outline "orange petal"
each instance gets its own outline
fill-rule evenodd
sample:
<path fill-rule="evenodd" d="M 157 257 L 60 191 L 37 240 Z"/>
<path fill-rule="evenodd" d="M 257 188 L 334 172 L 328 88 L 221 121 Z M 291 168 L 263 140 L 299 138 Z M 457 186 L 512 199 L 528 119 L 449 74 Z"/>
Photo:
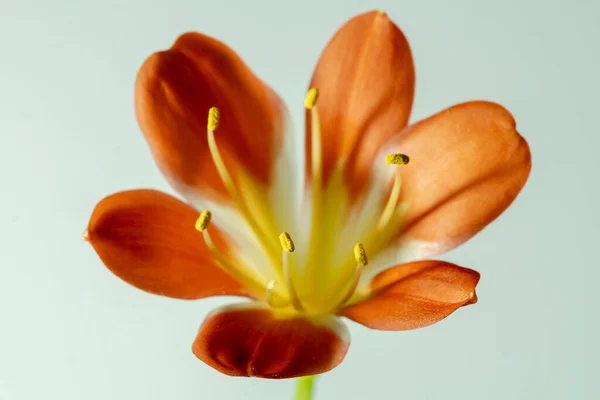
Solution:
<path fill-rule="evenodd" d="M 200 233 L 196 231 L 194 226 L 199 214 L 196 210 L 173 197 L 161 192 L 152 190 L 133 190 L 113 194 L 100 201 L 94 210 L 86 232 L 85 237 L 92 245 L 106 266 L 117 276 L 134 286 L 148 292 L 165 296 L 186 299 L 194 299 L 219 295 L 235 295 L 248 296 L 247 290 L 215 265 L 212 255 L 206 246 Z"/>
<path fill-rule="evenodd" d="M 371 169 L 375 157 L 384 143 L 407 124 L 412 106 L 414 93 L 415 75 L 413 62 L 409 44 L 401 31 L 382 11 L 372 11 L 352 18 L 336 33 L 322 53 L 311 82 L 311 86 L 319 89 L 318 103 L 322 132 L 323 172 L 326 180 L 337 162 L 341 157 L 347 161 L 349 183 L 358 187 L 363 184 Z M 310 123 L 307 123 L 306 140 L 307 173 L 311 172 L 311 142 Z"/>
<path fill-rule="evenodd" d="M 407 215 L 404 220 L 403 242 L 419 254 L 421 259 L 450 250 L 473 236 L 503 212 L 516 197 L 527 180 L 531 167 L 531 157 L 527 141 L 515 130 L 515 122 L 511 114 L 501 106 L 492 102 L 476 101 L 457 105 L 407 128 L 395 139 L 393 149 L 409 155 L 410 163 L 400 169 L 402 176 L 402 200 L 408 203 Z"/>
<path fill-rule="evenodd" d="M 399 265 L 385 271 L 375 277 L 371 283 L 371 297 L 365 301 L 351 305 L 341 311 L 341 315 L 345 316 L 372 329 L 385 330 L 407 330 L 425 327 L 441 320 L 462 306 L 476 302 L 475 288 L 479 280 L 480 276 L 478 272 L 445 262 L 431 260 Z"/>
<path fill-rule="evenodd" d="M 155 53 L 148 58 L 139 71 L 135 91 L 135 99 L 137 119 L 159 167 L 176 189 L 184 193 L 189 188 L 213 190 L 203 192 L 226 194 L 225 190 L 213 164 L 207 144 L 206 130 L 209 107 L 215 106 L 220 109 L 221 118 L 215 136 L 225 161 L 234 177 L 236 162 L 240 163 L 260 182 L 266 183 L 270 179 L 273 160 L 281 145 L 285 115 L 285 106 L 276 94 L 249 70 L 237 54 L 226 45 L 210 37 L 197 33 L 186 33 L 178 38 L 169 50 Z"/>
<path fill-rule="evenodd" d="M 323 373 L 337 366 L 344 358 L 349 346 L 349 338 L 346 326 L 335 317 L 329 316 L 312 319 L 303 318 L 297 315 L 287 316 L 275 315 L 272 309 L 256 304 L 245 303 L 222 308 L 215 311 L 208 316 L 201 327 L 192 347 L 194 354 L 201 360 L 222 373 L 233 376 L 253 376 L 265 378 L 289 378 Z"/>

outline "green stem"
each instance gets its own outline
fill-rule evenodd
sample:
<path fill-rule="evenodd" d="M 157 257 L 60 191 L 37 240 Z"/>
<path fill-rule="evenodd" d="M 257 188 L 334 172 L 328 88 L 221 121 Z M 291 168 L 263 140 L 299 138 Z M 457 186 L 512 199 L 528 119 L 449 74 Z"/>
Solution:
<path fill-rule="evenodd" d="M 314 380 L 316 376 L 312 375 L 313 376 L 308 376 L 302 377 L 297 380 L 296 395 L 295 400 L 311 400 L 313 391 L 314 384 Z"/>

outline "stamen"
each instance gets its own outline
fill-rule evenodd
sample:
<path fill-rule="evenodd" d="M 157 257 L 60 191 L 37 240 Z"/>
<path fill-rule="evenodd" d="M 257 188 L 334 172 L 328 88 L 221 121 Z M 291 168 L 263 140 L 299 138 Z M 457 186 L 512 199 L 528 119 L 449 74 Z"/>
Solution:
<path fill-rule="evenodd" d="M 290 235 L 286 232 L 282 232 L 279 237 L 282 248 L 282 259 L 283 271 L 285 282 L 287 288 L 289 293 L 290 301 L 292 305 L 296 310 L 303 311 L 304 309 L 293 284 L 289 260 L 289 253 L 294 252 L 295 246 L 293 241 Z"/>
<path fill-rule="evenodd" d="M 204 210 L 200 215 L 197 221 L 196 222 L 195 227 L 198 231 L 203 232 L 208 226 L 211 220 L 212 216 L 211 212 L 207 210 Z"/>
<path fill-rule="evenodd" d="M 220 119 L 220 113 L 217 107 L 212 107 L 209 111 L 207 126 L 207 136 L 209 149 L 215 166 L 223 183 L 227 189 L 231 197 L 257 237 L 261 245 L 271 260 L 272 264 L 276 266 L 279 262 L 273 248 L 269 244 L 271 243 L 267 236 L 260 227 L 246 205 L 236 187 L 231 176 L 228 171 L 218 148 L 215 137 L 214 131 L 218 126 Z"/>
<path fill-rule="evenodd" d="M 398 170 L 395 175 L 394 182 L 390 195 L 379 220 L 377 226 L 378 231 L 382 231 L 386 227 L 393 215 L 397 207 L 400 196 L 401 186 L 401 175 Z M 407 165 L 410 160 L 409 156 L 399 153 L 395 154 L 391 154 L 385 157 L 386 164 L 399 165 Z"/>
<path fill-rule="evenodd" d="M 212 214 L 208 210 L 204 210 L 200 215 L 195 225 L 196 229 L 202 233 L 205 243 L 217 261 L 216 264 L 225 272 L 248 287 L 252 291 L 259 293 L 263 290 L 263 285 L 252 276 L 228 260 L 226 256 L 221 253 L 217 248 L 212 239 L 207 228 L 210 222 Z"/>
<path fill-rule="evenodd" d="M 395 175 L 393 187 L 389 197 L 382 213 L 378 222 L 377 227 L 378 231 L 382 231 L 387 225 L 392 217 L 397 206 L 400 195 L 401 189 L 401 177 L 400 173 L 396 173 Z"/>
<path fill-rule="evenodd" d="M 363 245 L 361 243 L 357 243 L 354 248 L 354 254 L 356 262 L 362 265 L 362 266 L 366 266 L 368 263 L 366 252 Z"/>
<path fill-rule="evenodd" d="M 312 109 L 314 106 L 318 97 L 318 89 L 314 88 L 310 88 L 306 95 L 304 104 L 306 109 Z"/>
<path fill-rule="evenodd" d="M 311 166 L 312 182 L 311 187 L 312 193 L 311 214 L 312 212 L 311 225 L 311 231 L 309 245 L 308 264 L 307 273 L 309 281 L 316 281 L 316 268 L 321 264 L 319 260 L 320 254 L 321 233 L 320 224 L 322 220 L 323 207 L 322 196 L 322 154 L 321 131 L 319 116 L 317 109 L 316 102 L 318 95 L 318 90 L 312 87 L 308 92 L 305 99 L 305 107 L 310 110 L 311 122 Z"/>
<path fill-rule="evenodd" d="M 385 160 L 387 164 L 403 165 L 407 165 L 408 164 L 410 160 L 409 156 L 399 153 L 395 153 L 397 154 L 390 154 L 385 157 Z"/>
<path fill-rule="evenodd" d="M 354 247 L 354 253 L 356 264 L 354 278 L 348 290 L 345 295 L 335 308 L 337 309 L 343 306 L 350 300 L 356 289 L 359 283 L 364 267 L 368 264 L 368 260 L 366 252 L 363 245 L 361 243 L 357 243 Z"/>
<path fill-rule="evenodd" d="M 215 131 L 219 124 L 220 118 L 220 112 L 218 108 L 216 107 L 210 107 L 209 112 L 207 124 L 207 129 L 211 131 Z"/>
<path fill-rule="evenodd" d="M 282 232 L 279 237 L 282 248 L 287 252 L 290 253 L 295 251 L 295 245 L 288 232 Z"/>

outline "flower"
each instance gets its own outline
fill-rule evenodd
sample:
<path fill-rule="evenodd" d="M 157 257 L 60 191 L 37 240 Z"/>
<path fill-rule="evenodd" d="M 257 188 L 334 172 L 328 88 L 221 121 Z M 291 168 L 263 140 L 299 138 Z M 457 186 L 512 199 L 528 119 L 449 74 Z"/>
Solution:
<path fill-rule="evenodd" d="M 341 316 L 377 330 L 406 330 L 432 325 L 461 307 L 475 302 L 479 273 L 447 262 L 428 260 L 463 243 L 490 223 L 514 200 L 529 176 L 531 161 L 528 145 L 516 130 L 513 116 L 501 106 L 484 100 L 456 105 L 414 124 L 407 125 L 414 95 L 414 68 L 409 44 L 398 27 L 383 12 L 373 11 L 352 18 L 336 33 L 319 58 L 305 102 L 306 113 L 305 152 L 298 148 L 285 106 L 279 97 L 248 69 L 235 52 L 215 39 L 195 32 L 181 35 L 169 50 L 152 54 L 140 69 L 135 86 L 136 116 L 158 166 L 173 187 L 189 204 L 156 190 L 135 190 L 116 193 L 100 201 L 94 210 L 85 235 L 107 267 L 121 279 L 147 292 L 184 300 L 223 295 L 243 296 L 253 300 L 214 310 L 203 323 L 192 346 L 193 354 L 210 366 L 227 375 L 284 378 L 322 373 L 339 365 L 349 348 L 349 335 Z"/>

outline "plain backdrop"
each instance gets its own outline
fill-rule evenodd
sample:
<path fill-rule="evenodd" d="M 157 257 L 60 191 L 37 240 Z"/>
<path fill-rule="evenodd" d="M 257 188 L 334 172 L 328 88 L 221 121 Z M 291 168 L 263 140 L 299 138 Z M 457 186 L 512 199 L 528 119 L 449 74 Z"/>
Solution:
<path fill-rule="evenodd" d="M 0 246 L 0 400 L 292 399 L 293 382 L 232 378 L 219 374 L 195 358 L 189 350 L 197 329 L 208 311 L 233 299 L 224 298 L 187 302 L 153 296 L 126 285 L 107 270 L 81 236 L 96 201 L 118 190 L 146 187 L 172 192 L 155 166 L 133 115 L 133 84 L 138 67 L 151 52 L 168 47 L 178 35 L 191 29 L 213 35 L 231 46 L 288 102 L 298 130 L 302 130 L 303 97 L 317 57 L 335 30 L 351 16 L 372 9 L 382 9 L 402 28 L 411 43 L 417 71 L 417 86 L 412 121 L 423 118 L 457 102 L 484 98 L 504 104 L 516 117 L 518 128 L 531 145 L 534 166 L 528 183 L 513 206 L 475 238 L 443 258 L 482 272 L 478 303 L 429 328 L 407 332 L 377 332 L 351 323 L 352 344 L 345 362 L 318 381 L 317 399 L 423 399 L 460 400 L 600 398 L 597 376 L 599 324 L 599 216 L 600 2 L 592 0 L 429 1 L 390 0 L 218 1 L 100 0 L 0 1 Z"/>

